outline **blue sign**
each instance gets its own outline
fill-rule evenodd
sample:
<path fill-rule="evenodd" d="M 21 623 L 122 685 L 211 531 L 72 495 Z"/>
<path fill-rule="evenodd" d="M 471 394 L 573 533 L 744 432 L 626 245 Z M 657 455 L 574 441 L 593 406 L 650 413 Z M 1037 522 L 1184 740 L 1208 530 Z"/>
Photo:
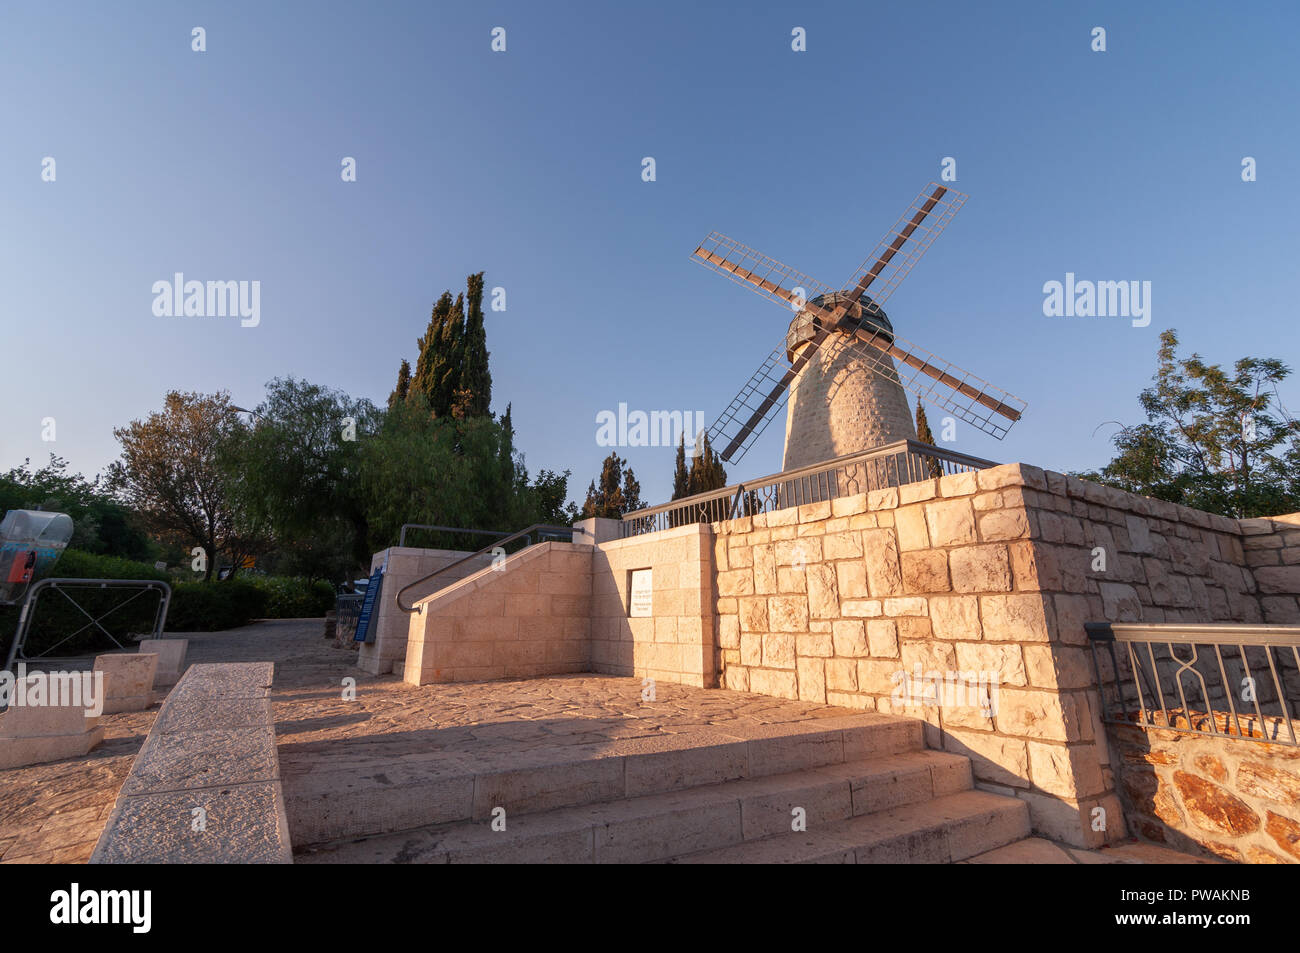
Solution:
<path fill-rule="evenodd" d="M 370 578 L 358 620 L 354 641 L 359 642 L 373 643 L 374 639 L 370 629 L 372 615 L 375 609 L 382 586 L 383 569 L 382 567 L 374 572 Z"/>

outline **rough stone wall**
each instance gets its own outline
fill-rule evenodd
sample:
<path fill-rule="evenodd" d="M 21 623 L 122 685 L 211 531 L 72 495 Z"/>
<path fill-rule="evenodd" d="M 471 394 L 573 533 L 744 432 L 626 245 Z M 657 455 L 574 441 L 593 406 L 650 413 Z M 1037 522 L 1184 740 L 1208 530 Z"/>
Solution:
<path fill-rule="evenodd" d="M 914 423 L 907 397 L 897 379 L 892 359 L 882 352 L 879 356 L 882 369 L 895 376 L 890 381 L 875 372 L 850 348 L 835 348 L 829 341 L 804 368 L 791 386 L 787 404 L 785 448 L 783 470 L 797 468 L 906 439 L 916 440 Z"/>
<path fill-rule="evenodd" d="M 985 786 L 1026 799 L 1039 832 L 1085 846 L 1123 834 L 1084 621 L 1258 621 L 1262 614 L 1236 522 L 1015 464 L 714 524 L 718 573 L 717 634 L 723 686 L 868 709 L 914 714 L 926 721 L 928 744 L 972 756 L 976 775 Z M 994 712 L 973 704 L 898 704 L 906 675 L 931 672 L 996 672 L 999 684 Z M 1105 809 L 1105 830 L 1094 830 L 1096 807 Z"/>
<path fill-rule="evenodd" d="M 420 611 L 411 615 L 403 680 L 416 685 L 455 681 L 473 681 L 590 671 L 590 633 L 593 546 L 546 542 L 512 555 L 498 569 L 487 568 L 418 602 Z"/>
<path fill-rule="evenodd" d="M 713 645 L 714 580 L 712 533 L 708 525 L 696 524 L 649 535 L 601 543 L 593 556 L 591 639 L 592 668 L 596 672 L 656 679 L 702 687 L 717 686 Z M 652 604 L 653 617 L 631 618 L 628 614 L 631 570 L 651 568 L 653 589 Z"/>
<path fill-rule="evenodd" d="M 1246 560 L 1258 585 L 1260 602 L 1264 621 L 1270 623 L 1300 623 L 1300 607 L 1295 593 L 1300 592 L 1300 513 L 1267 518 L 1240 520 Z"/>
<path fill-rule="evenodd" d="M 1128 821 L 1137 834 L 1180 850 L 1249 863 L 1300 863 L 1300 819 L 1296 818 L 1300 797 L 1300 748 L 1252 741 L 1225 742 L 1215 738 L 1160 729 L 1142 729 L 1120 725 L 1111 727 Z"/>

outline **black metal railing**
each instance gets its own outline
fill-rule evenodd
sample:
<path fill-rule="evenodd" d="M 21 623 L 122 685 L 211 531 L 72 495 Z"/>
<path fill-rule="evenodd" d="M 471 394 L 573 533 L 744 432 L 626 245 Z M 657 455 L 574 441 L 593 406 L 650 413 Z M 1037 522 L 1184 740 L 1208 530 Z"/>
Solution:
<path fill-rule="evenodd" d="M 627 537 L 704 522 L 715 522 L 844 497 L 947 475 L 994 467 L 997 463 L 910 440 L 905 440 L 867 451 L 846 455 L 823 463 L 799 468 L 629 513 L 622 518 L 621 535 Z"/>
<path fill-rule="evenodd" d="M 522 540 L 526 541 L 524 548 L 531 546 L 533 533 L 537 535 L 539 543 L 551 539 L 567 537 L 571 538 L 575 531 L 574 527 L 564 527 L 538 523 L 497 540 L 474 552 L 406 585 L 396 593 L 395 598 L 398 607 L 402 612 L 410 613 L 415 611 L 414 604 L 407 605 L 402 602 L 402 596 L 411 589 L 423 586 L 436 577 L 468 562 L 481 557 L 499 548 L 503 550 L 512 543 Z"/>
<path fill-rule="evenodd" d="M 414 529 L 441 533 L 449 535 L 455 540 L 459 537 L 466 536 L 489 536 L 499 539 L 509 536 L 510 532 L 500 531 L 490 531 L 457 527 L 451 527 L 427 524 L 406 523 L 402 525 L 399 536 L 398 547 L 406 547 L 406 536 L 408 529 Z"/>
<path fill-rule="evenodd" d="M 1101 694 L 1105 722 L 1268 742 L 1293 746 L 1299 745 L 1295 712 L 1300 708 L 1300 625 L 1085 623 Z"/>

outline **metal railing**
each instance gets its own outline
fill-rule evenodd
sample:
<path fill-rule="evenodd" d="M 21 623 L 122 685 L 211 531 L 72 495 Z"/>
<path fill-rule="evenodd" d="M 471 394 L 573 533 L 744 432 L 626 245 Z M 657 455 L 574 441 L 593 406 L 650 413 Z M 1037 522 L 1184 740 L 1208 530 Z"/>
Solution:
<path fill-rule="evenodd" d="M 620 535 L 627 537 L 704 522 L 709 523 L 844 497 L 947 475 L 994 467 L 997 463 L 905 439 L 879 448 L 838 457 L 830 461 L 792 470 L 628 513 L 623 518 Z"/>
<path fill-rule="evenodd" d="M 417 586 L 421 586 L 440 575 L 499 548 L 520 540 L 526 540 L 523 550 L 532 545 L 532 534 L 537 533 L 539 543 L 544 541 L 543 537 L 551 537 L 568 535 L 571 540 L 573 532 L 581 532 L 573 527 L 563 527 L 538 523 L 500 539 L 474 552 L 406 585 L 396 593 L 395 598 L 398 608 L 408 614 L 415 611 L 414 604 L 404 605 L 402 601 L 403 594 Z"/>
<path fill-rule="evenodd" d="M 1299 745 L 1295 713 L 1300 705 L 1300 625 L 1085 623 L 1101 694 L 1104 722 L 1291 745 Z"/>
<path fill-rule="evenodd" d="M 402 525 L 399 536 L 398 547 L 405 547 L 406 534 L 408 529 L 416 529 L 443 532 L 456 535 L 471 535 L 490 536 L 501 538 L 511 535 L 507 532 L 501 531 L 491 531 L 424 524 L 407 523 Z"/>
<path fill-rule="evenodd" d="M 152 590 L 160 594 L 150 632 L 144 637 L 161 638 L 164 631 L 172 590 L 168 583 L 158 580 L 91 579 L 81 578 L 48 578 L 37 581 L 30 587 L 22 604 L 18 623 L 5 665 L 6 670 L 13 671 L 16 662 L 52 658 L 51 652 L 93 626 L 119 648 L 127 648 L 102 623 L 108 616 L 131 603 L 140 596 Z M 48 590 L 58 592 L 79 612 L 89 620 L 78 629 L 66 635 L 37 655 L 27 656 L 26 645 L 40 594 Z M 136 590 L 135 594 L 94 616 L 67 592 L 79 589 L 102 591 L 108 589 Z M 68 658 L 84 658 L 85 654 Z"/>

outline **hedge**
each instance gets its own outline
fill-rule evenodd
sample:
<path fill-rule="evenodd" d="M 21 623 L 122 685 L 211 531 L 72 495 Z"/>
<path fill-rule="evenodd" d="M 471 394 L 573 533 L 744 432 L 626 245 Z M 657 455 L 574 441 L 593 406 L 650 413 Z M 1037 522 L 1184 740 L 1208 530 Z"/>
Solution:
<path fill-rule="evenodd" d="M 232 580 L 171 582 L 172 594 L 166 625 L 167 631 L 214 631 L 238 627 L 260 618 L 322 617 L 334 605 L 334 590 L 323 580 L 310 585 L 300 578 L 245 575 Z M 119 642 L 130 645 L 130 637 L 151 631 L 158 599 L 154 593 L 111 589 L 100 592 L 82 589 L 70 592 L 94 616 L 118 604 L 123 606 L 101 621 Z M 147 564 L 70 549 L 43 576 L 47 577 L 106 579 L 153 579 L 170 582 L 168 575 Z M 46 591 L 38 601 L 26 648 L 27 655 L 38 654 L 90 621 L 60 594 Z M 53 654 L 64 656 L 114 649 L 114 643 L 93 627 L 58 645 Z M 17 626 L 19 607 L 0 607 L 0 665 Z"/>

